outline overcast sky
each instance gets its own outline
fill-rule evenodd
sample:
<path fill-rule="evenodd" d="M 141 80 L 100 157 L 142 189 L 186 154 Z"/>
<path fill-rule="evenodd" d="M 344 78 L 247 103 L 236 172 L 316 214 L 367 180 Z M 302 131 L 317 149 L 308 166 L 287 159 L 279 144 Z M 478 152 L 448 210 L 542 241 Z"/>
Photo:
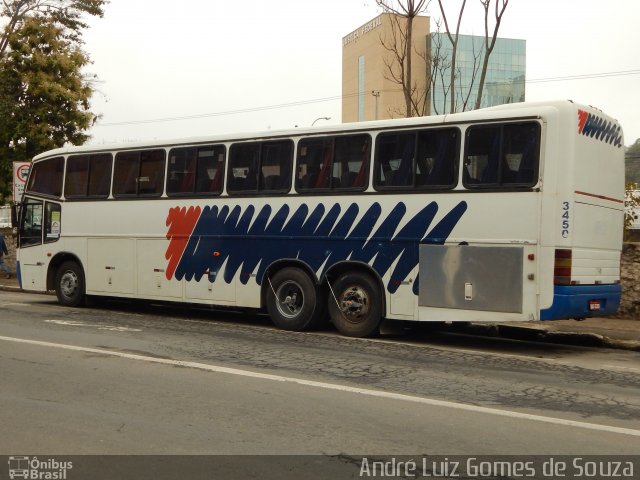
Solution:
<path fill-rule="evenodd" d="M 85 48 L 93 62 L 89 70 L 99 78 L 92 109 L 103 116 L 91 132 L 93 143 L 159 139 L 307 126 L 320 117 L 332 117 L 317 123 L 332 124 L 341 122 L 341 62 L 342 38 L 380 13 L 373 0 L 230 0 L 110 0 L 103 19 L 92 19 L 85 35 Z M 527 40 L 527 101 L 570 99 L 598 107 L 622 122 L 627 146 L 640 137 L 640 27 L 640 0 L 510 0 L 499 36 Z M 483 34 L 483 18 L 479 0 L 468 0 L 461 34 Z M 434 20 L 441 17 L 435 0 L 427 12 Z M 580 79 L 560 80 L 572 76 L 586 76 Z M 448 0 L 456 9 L 460 1 Z M 453 8 L 448 17 L 457 15 Z"/>

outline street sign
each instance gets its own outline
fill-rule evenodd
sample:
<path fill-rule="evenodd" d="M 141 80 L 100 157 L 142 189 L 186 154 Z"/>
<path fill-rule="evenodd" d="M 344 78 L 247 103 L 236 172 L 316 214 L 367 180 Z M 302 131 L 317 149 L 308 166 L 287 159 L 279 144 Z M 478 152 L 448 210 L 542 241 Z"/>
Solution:
<path fill-rule="evenodd" d="M 30 167 L 30 162 L 13 162 L 13 196 L 14 202 L 21 202 L 24 192 L 29 171 Z"/>

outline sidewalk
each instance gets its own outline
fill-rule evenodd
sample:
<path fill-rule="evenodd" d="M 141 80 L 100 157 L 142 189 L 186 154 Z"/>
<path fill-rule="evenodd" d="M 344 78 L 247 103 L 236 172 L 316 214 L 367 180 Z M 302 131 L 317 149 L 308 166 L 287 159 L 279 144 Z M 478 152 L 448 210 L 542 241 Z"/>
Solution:
<path fill-rule="evenodd" d="M 568 320 L 523 322 L 482 323 L 468 324 L 454 324 L 447 326 L 446 330 L 469 334 L 549 343 L 620 349 L 640 351 L 640 319 L 598 318 L 589 318 L 582 321 Z M 0 275 L 0 290 L 11 291 L 20 291 L 17 280 L 14 275 L 9 280 Z"/>

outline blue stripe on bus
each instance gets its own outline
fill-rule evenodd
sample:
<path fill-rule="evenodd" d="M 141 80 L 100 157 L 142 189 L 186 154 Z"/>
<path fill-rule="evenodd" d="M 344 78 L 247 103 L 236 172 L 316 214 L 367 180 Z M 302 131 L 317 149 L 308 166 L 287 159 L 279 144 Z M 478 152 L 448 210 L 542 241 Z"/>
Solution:
<path fill-rule="evenodd" d="M 540 320 L 552 320 L 567 319 L 611 315 L 616 313 L 620 303 L 622 289 L 620 285 L 586 285 L 554 286 L 554 299 L 551 307 L 540 312 Z M 589 301 L 600 301 L 600 307 L 596 310 L 590 310 Z"/>
<path fill-rule="evenodd" d="M 20 263 L 18 260 L 16 263 L 16 277 L 18 281 L 19 288 L 22 289 L 22 285 L 21 272 Z"/>
<path fill-rule="evenodd" d="M 186 246 L 174 275 L 177 280 L 198 281 L 208 272 L 208 280 L 214 282 L 219 276 L 221 268 L 226 263 L 222 278 L 229 284 L 240 270 L 240 282 L 247 284 L 251 274 L 257 269 L 256 281 L 261 285 L 267 266 L 279 259 L 300 259 L 321 275 L 335 263 L 349 259 L 370 264 L 382 278 L 397 260 L 386 290 L 393 294 L 419 262 L 418 243 L 443 244 L 466 211 L 468 203 L 461 201 L 427 233 L 438 211 L 438 203 L 431 202 L 415 215 L 396 233 L 398 226 L 402 224 L 407 210 L 406 205 L 400 201 L 382 221 L 382 206 L 378 203 L 372 204 L 356 224 L 360 211 L 358 204 L 352 203 L 343 211 L 338 203 L 328 208 L 319 203 L 311 212 L 308 205 L 302 205 L 292 214 L 288 205 L 284 205 L 274 214 L 271 205 L 264 205 L 257 214 L 256 206 L 250 205 L 242 211 L 240 206 L 204 207 Z M 413 294 L 418 295 L 419 282 L 417 277 L 413 287 Z M 380 219 L 379 227 L 373 232 Z"/>

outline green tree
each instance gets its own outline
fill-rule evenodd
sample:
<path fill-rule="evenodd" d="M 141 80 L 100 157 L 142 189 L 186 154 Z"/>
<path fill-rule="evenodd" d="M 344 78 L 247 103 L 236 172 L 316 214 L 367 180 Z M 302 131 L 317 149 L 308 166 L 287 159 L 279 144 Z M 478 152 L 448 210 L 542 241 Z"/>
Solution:
<path fill-rule="evenodd" d="M 81 42 L 81 31 L 88 26 L 83 19 L 88 15 L 102 17 L 104 6 L 108 0 L 2 0 L 0 12 L 4 25 L 0 38 L 0 60 L 8 50 L 11 36 L 22 24 L 28 18 L 35 18 L 51 20 L 57 23 L 65 29 L 68 36 L 72 41 Z"/>
<path fill-rule="evenodd" d="M 0 197 L 7 196 L 12 161 L 29 159 L 45 150 L 60 147 L 67 143 L 78 145 L 86 141 L 88 137 L 85 132 L 96 118 L 89 110 L 89 101 L 93 91 L 90 85 L 83 75 L 82 70 L 90 60 L 76 42 L 66 34 L 65 28 L 52 19 L 47 20 L 32 17 L 25 19 L 20 27 L 14 31 L 9 40 L 9 48 L 4 58 L 0 62 L 0 156 L 2 167 L 3 188 Z"/>
<path fill-rule="evenodd" d="M 82 70 L 90 61 L 82 49 L 82 30 L 87 27 L 85 20 L 88 16 L 102 16 L 104 6 L 109 0 L 1 0 L 0 17 L 3 26 L 0 32 L 0 204 L 4 202 L 8 194 L 11 180 L 11 161 L 29 159 L 45 150 L 62 146 L 66 143 L 81 144 L 87 139 L 86 131 L 96 117 L 89 110 L 89 100 L 94 90 Z"/>

